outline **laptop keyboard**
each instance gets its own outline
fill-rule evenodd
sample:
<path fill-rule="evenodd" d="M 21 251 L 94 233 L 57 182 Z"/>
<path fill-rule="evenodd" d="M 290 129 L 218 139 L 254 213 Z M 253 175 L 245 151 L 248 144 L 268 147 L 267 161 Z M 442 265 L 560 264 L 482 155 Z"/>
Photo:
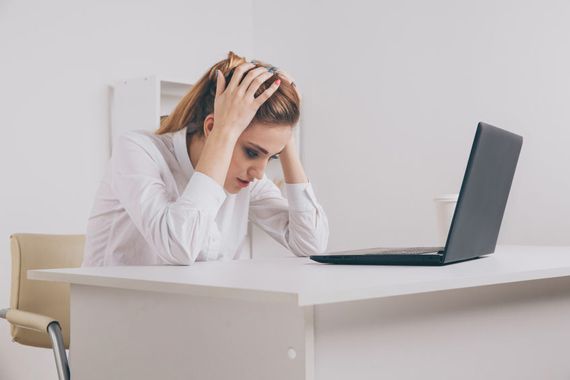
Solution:
<path fill-rule="evenodd" d="M 390 248 L 384 247 L 380 247 L 376 248 L 372 248 L 356 250 L 335 252 L 331 253 L 327 253 L 327 255 L 353 255 L 376 254 L 436 254 L 439 252 L 444 250 L 444 247 L 394 247 Z"/>

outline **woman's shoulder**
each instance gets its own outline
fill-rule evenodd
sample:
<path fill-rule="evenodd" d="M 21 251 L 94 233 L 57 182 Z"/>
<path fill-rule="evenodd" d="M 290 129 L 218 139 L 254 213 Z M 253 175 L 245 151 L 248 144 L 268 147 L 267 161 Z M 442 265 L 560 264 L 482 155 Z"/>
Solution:
<path fill-rule="evenodd" d="M 172 137 L 170 133 L 159 135 L 152 131 L 144 130 L 130 130 L 132 131 L 127 131 L 118 136 L 114 144 L 114 149 L 126 149 L 139 148 L 148 152 L 160 152 L 165 153 L 165 151 L 172 152 Z"/>
<path fill-rule="evenodd" d="M 158 135 L 152 131 L 144 130 L 130 130 L 122 133 L 118 136 L 115 143 L 118 144 L 142 144 L 140 145 L 151 144 L 155 145 L 159 142 L 163 142 L 161 141 L 164 140 L 164 135 Z"/>
<path fill-rule="evenodd" d="M 166 169 L 171 170 L 170 168 L 176 166 L 176 162 L 171 133 L 159 135 L 152 131 L 138 130 L 132 130 L 121 134 L 115 141 L 113 145 L 111 159 L 112 165 L 116 168 L 130 168 L 135 167 L 139 168 L 150 167 L 155 167 L 162 171 Z"/>

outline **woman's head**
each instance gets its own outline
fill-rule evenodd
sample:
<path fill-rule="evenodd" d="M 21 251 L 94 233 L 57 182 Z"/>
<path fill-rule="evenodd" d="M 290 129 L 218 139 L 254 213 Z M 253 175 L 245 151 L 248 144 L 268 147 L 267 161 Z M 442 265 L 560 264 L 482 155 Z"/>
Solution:
<path fill-rule="evenodd" d="M 162 120 L 157 134 L 172 132 L 188 127 L 190 132 L 194 133 L 199 137 L 204 137 L 204 122 L 207 116 L 214 113 L 214 99 L 216 91 L 216 69 L 220 71 L 225 77 L 226 83 L 230 82 L 235 68 L 246 62 L 245 58 L 241 57 L 230 51 L 227 58 L 215 64 L 206 72 L 176 106 L 173 112 Z M 260 106 L 250 125 L 259 123 L 270 127 L 286 125 L 292 127 L 298 122 L 300 115 L 300 100 L 294 86 L 288 82 L 276 72 L 273 76 L 264 82 L 255 93 L 256 97 L 263 92 L 277 79 L 282 79 L 281 84 L 276 92 Z M 259 61 L 255 61 L 255 67 L 264 66 L 268 68 L 272 66 Z"/>
<path fill-rule="evenodd" d="M 276 158 L 291 138 L 292 128 L 298 122 L 300 115 L 300 98 L 295 88 L 285 77 L 281 76 L 276 72 L 261 85 L 255 93 L 256 98 L 262 93 L 277 79 L 281 79 L 281 84 L 274 94 L 260 106 L 248 127 L 243 132 L 236 143 L 224 185 L 225 190 L 231 193 L 237 193 L 242 187 L 238 179 L 249 181 L 262 178 L 267 164 L 272 159 Z M 191 134 L 190 143 L 190 157 L 192 162 L 196 163 L 200 156 L 203 145 L 215 125 L 214 114 L 214 99 L 216 91 L 216 69 L 220 71 L 225 77 L 226 83 L 230 82 L 235 68 L 244 63 L 245 59 L 230 51 L 228 58 L 217 63 L 197 82 L 178 104 L 173 112 L 162 120 L 157 134 L 175 132 L 186 127 Z M 254 61 L 256 67 L 264 66 L 268 68 L 272 66 L 258 61 Z"/>

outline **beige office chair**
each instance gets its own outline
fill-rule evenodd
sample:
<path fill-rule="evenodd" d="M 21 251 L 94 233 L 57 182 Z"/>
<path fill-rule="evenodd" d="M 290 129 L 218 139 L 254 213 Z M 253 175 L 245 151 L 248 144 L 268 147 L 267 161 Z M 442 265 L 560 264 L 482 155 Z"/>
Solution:
<path fill-rule="evenodd" d="M 70 379 L 70 373 L 65 348 L 69 348 L 69 284 L 27 280 L 27 271 L 33 269 L 43 269 L 77 267 L 81 265 L 84 247 L 84 235 L 53 235 L 31 234 L 13 234 L 11 238 L 12 272 L 11 289 L 11 304 L 9 309 L 0 310 L 0 317 L 6 319 L 12 324 L 11 331 L 13 341 L 29 346 L 53 348 L 59 379 Z"/>

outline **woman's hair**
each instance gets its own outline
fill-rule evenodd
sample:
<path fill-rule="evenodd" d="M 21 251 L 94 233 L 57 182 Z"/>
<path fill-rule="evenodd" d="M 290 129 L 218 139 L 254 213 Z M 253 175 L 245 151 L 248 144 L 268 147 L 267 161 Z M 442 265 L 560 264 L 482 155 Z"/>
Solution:
<path fill-rule="evenodd" d="M 206 116 L 214 112 L 214 101 L 216 90 L 216 70 L 220 70 L 225 78 L 227 88 L 236 67 L 246 62 L 245 58 L 241 57 L 230 51 L 227 58 L 217 63 L 210 68 L 181 100 L 170 115 L 161 118 L 160 126 L 156 133 L 161 134 L 178 131 L 188 126 L 188 133 L 196 132 L 200 135 L 204 135 L 203 124 Z M 250 124 L 259 123 L 274 125 L 289 125 L 294 126 L 298 122 L 300 115 L 300 100 L 294 87 L 276 73 L 262 84 L 255 93 L 255 98 L 265 91 L 276 79 L 281 78 L 281 83 L 277 90 L 260 106 Z M 262 66 L 270 68 L 272 66 L 256 60 L 254 68 Z"/>

